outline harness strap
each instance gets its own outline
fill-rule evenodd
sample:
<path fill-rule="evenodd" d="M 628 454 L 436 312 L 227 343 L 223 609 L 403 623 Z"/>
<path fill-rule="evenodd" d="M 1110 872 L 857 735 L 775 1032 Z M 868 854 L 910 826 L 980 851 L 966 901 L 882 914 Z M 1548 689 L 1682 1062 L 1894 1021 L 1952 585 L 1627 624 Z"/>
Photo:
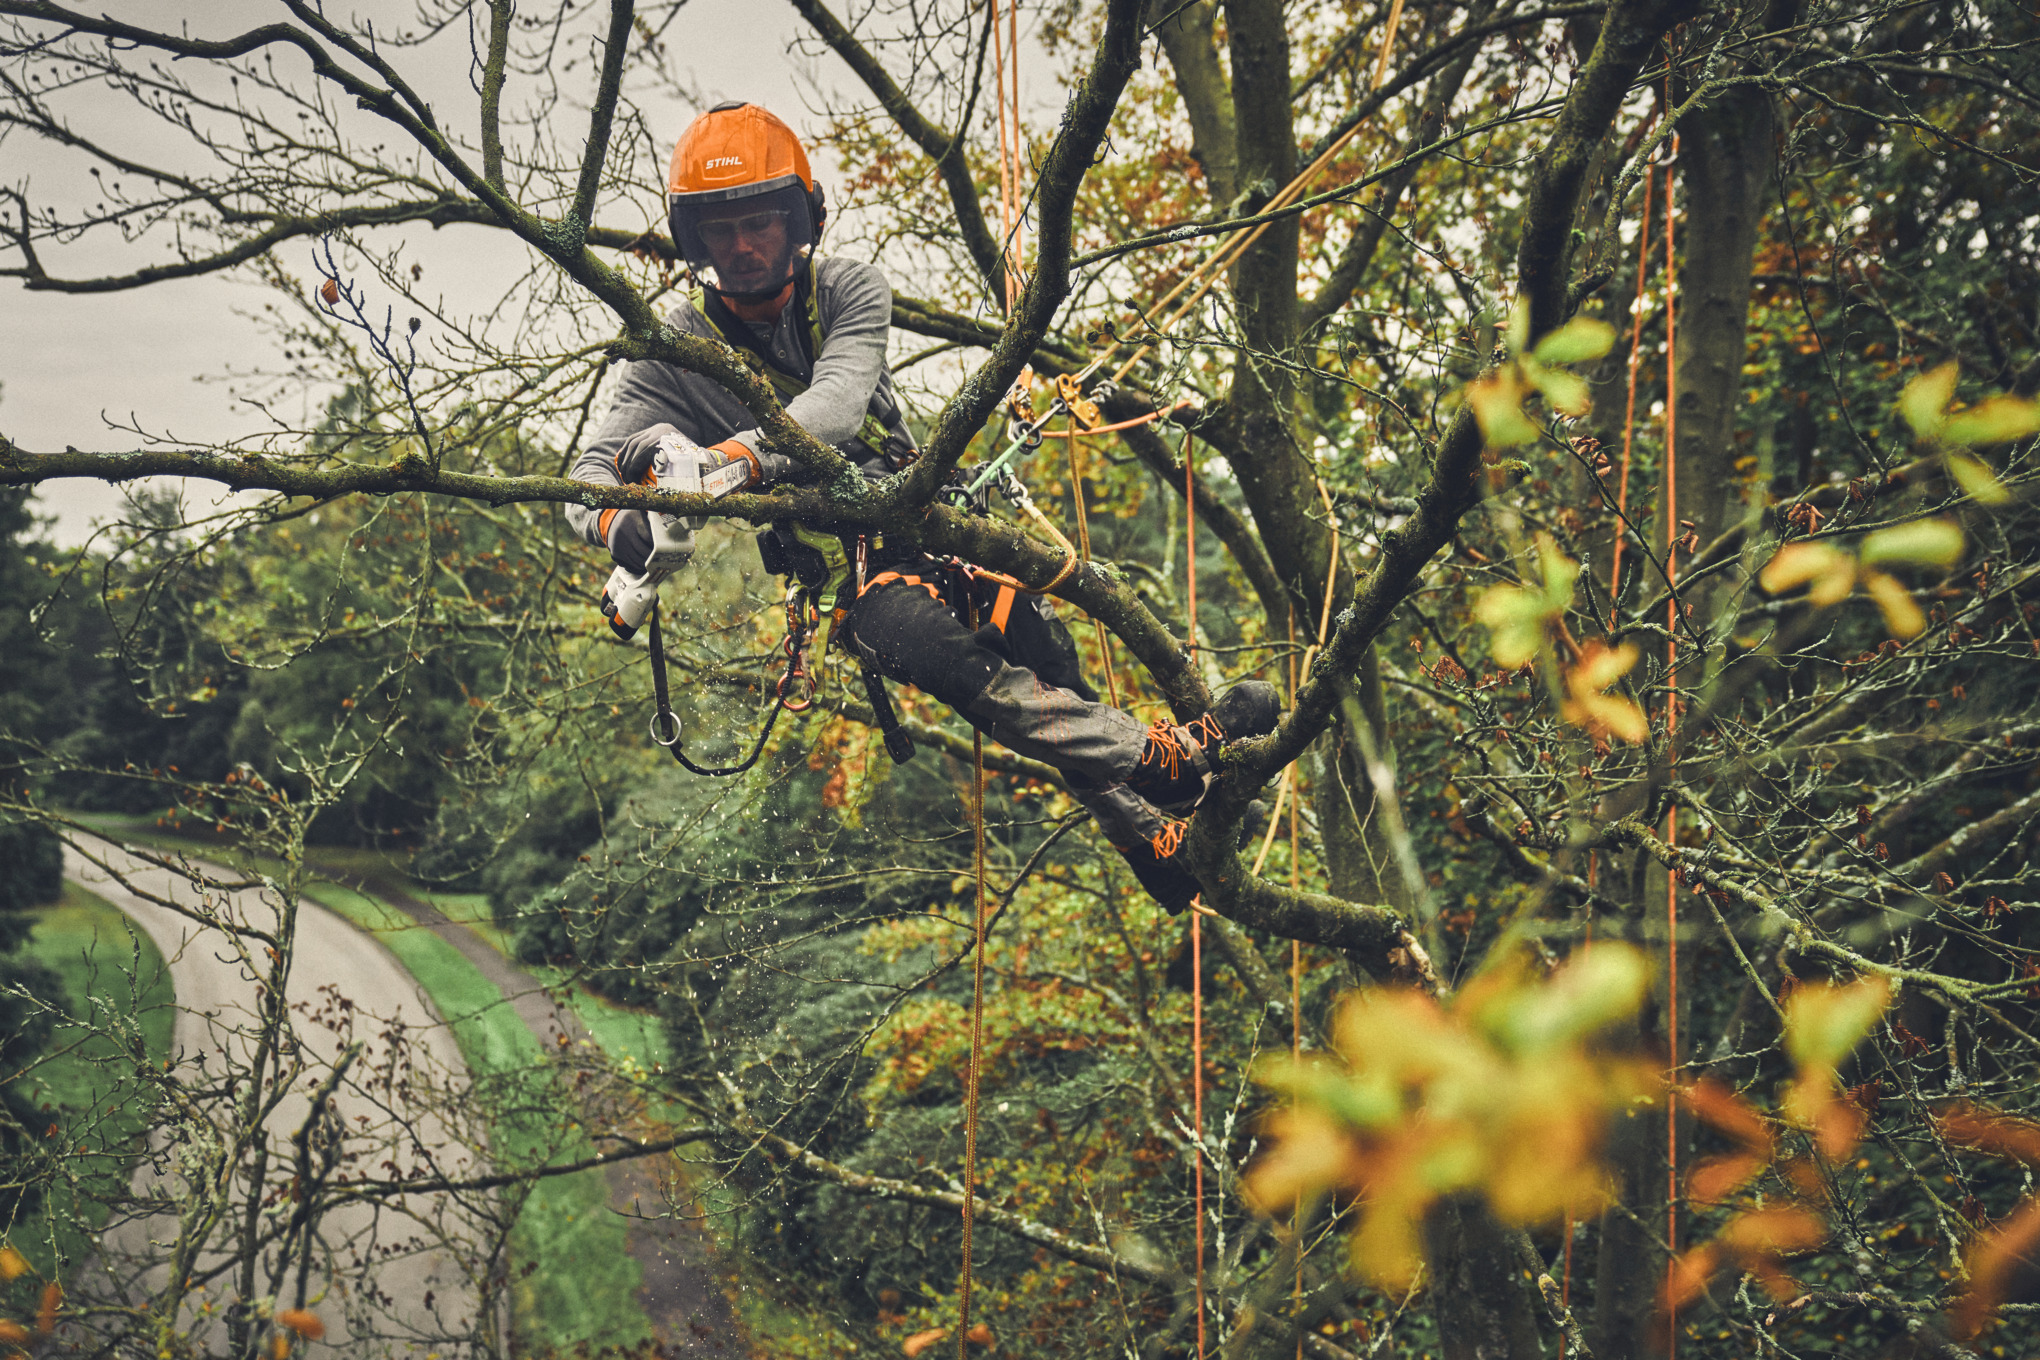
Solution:
<path fill-rule="evenodd" d="M 1006 632 L 1007 626 L 1017 594 L 1013 586 L 1002 584 L 996 596 L 990 618 L 990 625 L 1002 633 Z"/>
<path fill-rule="evenodd" d="M 939 590 L 935 584 L 918 575 L 889 570 L 883 572 L 872 578 L 865 588 L 868 591 L 881 585 L 897 582 L 919 587 L 927 591 L 932 598 L 940 602 L 941 598 Z"/>
<path fill-rule="evenodd" d="M 751 751 L 741 763 L 731 766 L 707 768 L 697 765 L 688 758 L 680 746 L 681 726 L 670 704 L 668 680 L 660 626 L 660 611 L 656 603 L 648 617 L 648 641 L 651 657 L 656 710 L 651 726 L 651 734 L 655 742 L 667 748 L 677 762 L 694 774 L 706 777 L 727 777 L 744 773 L 756 764 L 784 706 L 780 701 L 774 703 Z"/>

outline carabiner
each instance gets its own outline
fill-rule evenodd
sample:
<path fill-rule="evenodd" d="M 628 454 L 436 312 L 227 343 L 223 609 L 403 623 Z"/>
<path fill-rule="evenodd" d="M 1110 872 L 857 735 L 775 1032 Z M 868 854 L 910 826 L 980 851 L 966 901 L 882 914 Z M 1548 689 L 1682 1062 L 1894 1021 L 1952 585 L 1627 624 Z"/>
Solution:
<path fill-rule="evenodd" d="M 817 689 L 812 676 L 803 668 L 789 668 L 788 672 L 781 677 L 775 690 L 780 704 L 787 712 L 798 713 L 803 712 L 812 707 Z M 797 679 L 804 684 L 804 694 L 797 700 L 787 697 L 788 684 Z"/>

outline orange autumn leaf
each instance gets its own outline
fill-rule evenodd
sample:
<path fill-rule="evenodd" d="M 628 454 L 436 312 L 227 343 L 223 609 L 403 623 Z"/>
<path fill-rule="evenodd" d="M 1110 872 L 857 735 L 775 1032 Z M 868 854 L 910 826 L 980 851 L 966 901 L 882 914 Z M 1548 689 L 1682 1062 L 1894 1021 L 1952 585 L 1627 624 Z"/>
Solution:
<path fill-rule="evenodd" d="M 1742 1152 L 1721 1155 L 1708 1159 L 1695 1168 L 1688 1179 L 1688 1195 L 1694 1202 L 1705 1205 L 1719 1204 L 1758 1175 L 1770 1163 L 1768 1153 Z"/>
<path fill-rule="evenodd" d="M 0 1319 L 0 1342 L 17 1345 L 26 1344 L 30 1338 L 29 1332 L 19 1324 L 9 1319 Z"/>
<path fill-rule="evenodd" d="M 1802 1291 L 1797 1283 L 1773 1262 L 1767 1260 L 1750 1263 L 1747 1268 L 1773 1300 L 1782 1303 L 1798 1297 Z"/>
<path fill-rule="evenodd" d="M 989 1346 L 993 1344 L 992 1332 L 986 1323 L 977 1323 L 966 1334 L 966 1339 L 969 1343 L 978 1345 Z"/>
<path fill-rule="evenodd" d="M 1759 1174 L 1775 1156 L 1775 1140 L 1770 1126 L 1750 1103 L 1719 1083 L 1701 1079 L 1685 1089 L 1681 1098 L 1700 1119 L 1739 1142 L 1741 1149 L 1705 1160 L 1689 1176 L 1688 1193 L 1697 1203 L 1718 1204 Z"/>
<path fill-rule="evenodd" d="M 46 1284 L 41 1294 L 37 1320 L 38 1331 L 45 1336 L 54 1331 L 58 1313 L 61 1307 L 63 1296 L 62 1286 L 53 1281 Z"/>
<path fill-rule="evenodd" d="M 1967 1263 L 1971 1287 L 1954 1305 L 1950 1314 L 1956 1339 L 1966 1341 L 1977 1335 L 2009 1293 L 2019 1271 L 2040 1247 L 2040 1199 L 2028 1199 L 1999 1225 L 1981 1236 L 1968 1252 Z"/>
<path fill-rule="evenodd" d="M 1241 1186 L 1248 1204 L 1267 1214 L 1281 1213 L 1301 1199 L 1309 1200 L 1326 1189 L 1350 1182 L 1355 1173 L 1355 1148 L 1340 1125 L 1324 1111 L 1308 1107 L 1272 1111 L 1264 1128 L 1273 1146 L 1251 1166 Z"/>
<path fill-rule="evenodd" d="M 1754 1151 L 1761 1149 L 1768 1154 L 1774 1145 L 1771 1127 L 1750 1103 L 1718 1082 L 1703 1079 L 1693 1083 L 1682 1091 L 1681 1098 L 1695 1115 Z"/>
<path fill-rule="evenodd" d="M 1813 1248 L 1826 1238 L 1826 1227 L 1816 1214 L 1798 1207 L 1782 1207 L 1745 1212 L 1728 1221 L 1714 1240 L 1684 1254 L 1669 1271 L 1661 1293 L 1661 1312 L 1664 1318 L 1675 1318 L 1678 1312 L 1702 1295 L 1713 1275 L 1730 1263 L 1756 1276 L 1772 1297 L 1787 1297 L 1797 1288 L 1777 1265 L 1780 1256 Z"/>
<path fill-rule="evenodd" d="M 290 1333 L 283 1331 L 278 1331 L 272 1335 L 270 1345 L 271 1360 L 287 1360 L 291 1349 Z"/>
<path fill-rule="evenodd" d="M 1565 674 L 1569 696 L 1562 705 L 1561 716 L 1565 721 L 1584 728 L 1596 736 L 1607 733 L 1631 743 L 1640 743 L 1648 737 L 1649 724 L 1641 708 L 1626 696 L 1604 693 L 1635 665 L 1640 653 L 1632 643 L 1612 650 L 1598 638 L 1581 645 L 1579 663 Z"/>
<path fill-rule="evenodd" d="M 1845 1099 L 1831 1098 L 1815 1118 L 1813 1131 L 1816 1147 L 1832 1162 L 1839 1162 L 1848 1156 L 1860 1141 L 1869 1123 L 1868 1115 L 1859 1105 Z"/>
<path fill-rule="evenodd" d="M 1826 1228 L 1818 1216 L 1805 1209 L 1787 1207 L 1753 1211 L 1740 1215 L 1726 1224 L 1717 1239 L 1724 1248 L 1746 1262 L 1769 1258 L 1817 1246 L 1826 1237 Z"/>
<path fill-rule="evenodd" d="M 1961 1104 L 1942 1112 L 1936 1121 L 1943 1135 L 1952 1142 L 1983 1152 L 2006 1157 L 2031 1165 L 2040 1166 L 2040 1124 L 2007 1116 L 1973 1105 Z"/>
<path fill-rule="evenodd" d="M 0 1246 L 0 1280 L 11 1281 L 28 1272 L 31 1268 L 30 1264 L 24 1256 L 11 1245 Z"/>
<path fill-rule="evenodd" d="M 1719 1248 L 1710 1243 L 1684 1253 L 1673 1262 L 1667 1274 L 1664 1303 L 1666 1310 L 1675 1314 L 1703 1293 L 1708 1282 L 1721 1265 Z"/>
<path fill-rule="evenodd" d="M 309 1340 L 320 1340 L 324 1334 L 324 1324 L 317 1314 L 305 1309 L 286 1309 L 276 1314 L 276 1321 Z"/>
<path fill-rule="evenodd" d="M 920 1355 L 945 1339 L 949 1334 L 949 1328 L 935 1328 L 915 1334 L 904 1341 L 902 1349 L 904 1355 L 911 1358 Z"/>

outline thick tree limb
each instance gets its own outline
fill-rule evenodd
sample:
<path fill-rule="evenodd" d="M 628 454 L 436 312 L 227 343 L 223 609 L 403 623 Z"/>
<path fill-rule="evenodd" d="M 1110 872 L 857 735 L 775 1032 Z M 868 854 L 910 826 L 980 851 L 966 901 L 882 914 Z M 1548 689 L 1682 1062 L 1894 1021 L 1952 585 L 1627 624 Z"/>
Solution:
<path fill-rule="evenodd" d="M 1553 134 L 1537 161 L 1526 198 L 1525 223 L 1517 255 L 1519 287 L 1529 308 L 1530 336 L 1533 341 L 1564 322 L 1576 208 L 1597 150 L 1643 66 L 1666 32 L 1699 11 L 1699 0 L 1617 0 L 1608 11 L 1595 46 L 1566 101 Z"/>

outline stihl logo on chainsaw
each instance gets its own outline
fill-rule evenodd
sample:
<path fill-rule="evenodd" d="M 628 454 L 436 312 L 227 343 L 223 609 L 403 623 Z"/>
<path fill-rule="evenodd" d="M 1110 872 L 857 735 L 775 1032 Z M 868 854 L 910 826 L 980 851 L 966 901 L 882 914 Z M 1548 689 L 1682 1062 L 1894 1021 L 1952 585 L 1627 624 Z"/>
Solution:
<path fill-rule="evenodd" d="M 712 470 L 704 470 L 701 474 L 701 490 L 713 498 L 720 498 L 749 485 L 752 470 L 749 464 L 741 459 L 735 459 Z"/>
<path fill-rule="evenodd" d="M 741 166 L 743 163 L 741 157 L 729 156 L 708 159 L 704 168 L 711 170 L 726 166 Z"/>

